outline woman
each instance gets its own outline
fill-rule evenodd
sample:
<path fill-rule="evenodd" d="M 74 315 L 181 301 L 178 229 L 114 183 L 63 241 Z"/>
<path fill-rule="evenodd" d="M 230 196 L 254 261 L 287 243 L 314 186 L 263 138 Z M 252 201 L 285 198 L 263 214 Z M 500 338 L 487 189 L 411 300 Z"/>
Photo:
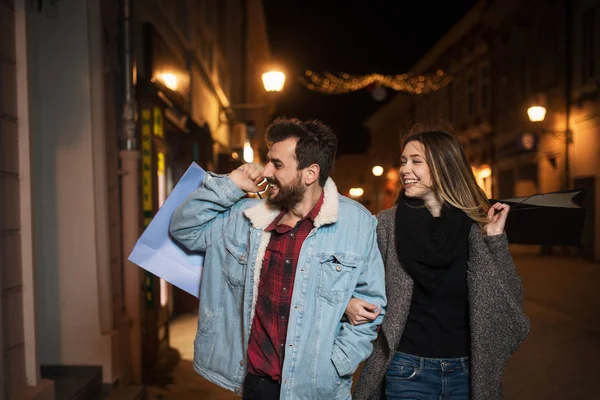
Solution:
<path fill-rule="evenodd" d="M 357 384 L 353 399 L 502 399 L 501 380 L 506 361 L 524 339 L 529 331 L 529 322 L 522 309 L 522 286 L 509 251 L 504 228 L 509 209 L 509 205 L 498 203 L 491 206 L 476 181 L 461 146 L 454 136 L 444 131 L 432 130 L 412 133 L 403 141 L 400 172 L 403 188 L 395 207 L 380 213 L 378 217 L 378 242 L 386 267 L 386 288 L 388 303 L 384 320 L 372 354 L 367 361 Z M 359 299 L 352 299 L 345 313 L 353 324 L 363 323 L 377 314 L 372 306 Z"/>

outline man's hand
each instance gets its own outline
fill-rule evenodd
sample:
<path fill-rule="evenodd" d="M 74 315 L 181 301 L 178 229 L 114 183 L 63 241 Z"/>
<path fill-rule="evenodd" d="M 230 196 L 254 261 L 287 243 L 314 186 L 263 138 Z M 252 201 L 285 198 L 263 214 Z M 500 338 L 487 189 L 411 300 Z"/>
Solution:
<path fill-rule="evenodd" d="M 259 192 L 263 190 L 260 186 L 264 179 L 262 176 L 262 170 L 253 164 L 245 164 L 232 171 L 229 175 L 230 179 L 235 183 L 238 188 L 246 192 Z"/>
<path fill-rule="evenodd" d="M 376 319 L 381 312 L 381 309 L 376 306 L 365 301 L 357 298 L 352 298 L 346 308 L 345 314 L 352 325 L 357 325 L 372 321 Z"/>

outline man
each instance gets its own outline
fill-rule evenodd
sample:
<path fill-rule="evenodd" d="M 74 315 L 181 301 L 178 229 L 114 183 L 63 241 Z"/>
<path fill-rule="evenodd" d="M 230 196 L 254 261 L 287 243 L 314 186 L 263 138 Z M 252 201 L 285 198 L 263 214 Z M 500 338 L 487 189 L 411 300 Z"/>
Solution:
<path fill-rule="evenodd" d="M 280 119 L 267 128 L 266 138 L 270 146 L 264 170 L 252 164 L 245 164 L 227 175 L 206 174 L 203 186 L 196 190 L 174 213 L 169 231 L 187 249 L 205 252 L 194 362 L 196 371 L 211 382 L 243 395 L 243 399 L 349 399 L 353 372 L 370 353 L 383 312 L 372 322 L 357 327 L 342 321 L 344 311 L 351 297 L 362 299 L 383 309 L 386 303 L 383 265 L 376 239 L 376 219 L 360 204 L 338 194 L 336 186 L 329 176 L 333 166 L 337 143 L 335 134 L 319 121 L 304 122 L 294 119 Z M 264 179 L 270 185 L 267 200 L 244 198 L 247 193 L 259 192 Z"/>

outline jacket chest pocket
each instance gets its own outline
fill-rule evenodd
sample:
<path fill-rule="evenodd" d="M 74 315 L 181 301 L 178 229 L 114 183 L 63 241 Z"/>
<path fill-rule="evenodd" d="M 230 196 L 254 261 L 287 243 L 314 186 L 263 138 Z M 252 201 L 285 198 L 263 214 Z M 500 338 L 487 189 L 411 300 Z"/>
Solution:
<path fill-rule="evenodd" d="M 227 251 L 226 265 L 224 267 L 224 273 L 230 286 L 242 288 L 244 284 L 248 260 L 248 246 L 244 244 L 241 244 L 228 238 L 225 239 L 225 244 Z"/>
<path fill-rule="evenodd" d="M 317 289 L 318 295 L 328 303 L 334 306 L 343 301 L 347 296 L 351 285 L 354 281 L 354 277 L 361 262 L 359 257 L 343 254 L 335 254 L 327 253 L 319 256 L 319 281 Z"/>

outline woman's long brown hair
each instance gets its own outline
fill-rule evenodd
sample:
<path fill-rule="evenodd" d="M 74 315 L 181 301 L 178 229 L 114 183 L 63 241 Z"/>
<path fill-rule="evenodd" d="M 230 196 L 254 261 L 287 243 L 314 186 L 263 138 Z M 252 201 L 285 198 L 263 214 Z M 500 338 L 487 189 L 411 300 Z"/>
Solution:
<path fill-rule="evenodd" d="M 490 203 L 485 193 L 477 183 L 471 167 L 468 162 L 462 147 L 459 142 L 453 134 L 441 129 L 424 129 L 417 126 L 402 140 L 402 150 L 409 142 L 418 141 L 423 145 L 427 162 L 431 172 L 434 189 L 445 202 L 456 208 L 460 209 L 481 226 L 489 222 L 487 214 L 490 207 Z"/>

